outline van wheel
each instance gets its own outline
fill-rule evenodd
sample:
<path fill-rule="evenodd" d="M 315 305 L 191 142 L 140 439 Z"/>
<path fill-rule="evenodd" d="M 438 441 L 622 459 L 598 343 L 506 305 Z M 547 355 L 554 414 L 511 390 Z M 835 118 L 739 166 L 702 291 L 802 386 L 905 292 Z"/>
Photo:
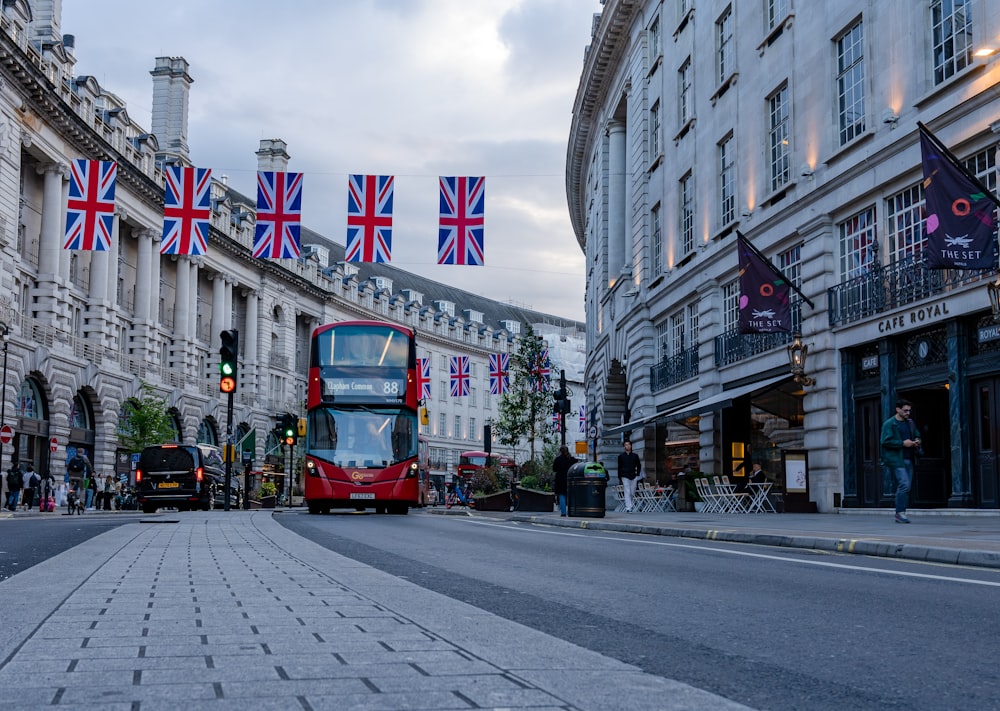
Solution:
<path fill-rule="evenodd" d="M 152 514 L 157 511 L 157 507 L 152 505 L 143 505 L 142 510 L 144 514 Z"/>

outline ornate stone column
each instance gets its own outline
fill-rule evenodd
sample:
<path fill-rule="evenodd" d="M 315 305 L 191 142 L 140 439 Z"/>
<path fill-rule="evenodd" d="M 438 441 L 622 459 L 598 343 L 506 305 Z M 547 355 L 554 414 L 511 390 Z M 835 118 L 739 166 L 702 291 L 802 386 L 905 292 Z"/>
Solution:
<path fill-rule="evenodd" d="M 258 365 L 259 361 L 258 352 L 259 346 L 258 342 L 259 330 L 258 320 L 259 316 L 259 292 L 251 290 L 244 292 L 246 297 L 246 335 L 240 334 L 243 341 L 243 359 L 244 371 L 248 377 L 243 382 L 247 392 L 255 393 L 259 401 L 264 397 L 258 386 Z"/>
<path fill-rule="evenodd" d="M 216 353 L 221 344 L 219 334 L 228 327 L 227 322 L 224 317 L 225 307 L 225 301 L 226 279 L 220 271 L 208 276 L 212 282 L 212 305 L 211 330 L 209 342 L 211 352 Z"/>
<path fill-rule="evenodd" d="M 610 283 L 614 283 L 623 272 L 626 258 L 626 211 L 627 195 L 626 168 L 627 164 L 626 147 L 626 125 L 619 121 L 611 121 L 608 127 L 609 144 L 608 149 L 609 170 L 608 181 L 608 266 L 608 278 Z"/>
<path fill-rule="evenodd" d="M 137 253 L 136 276 L 134 307 L 134 323 L 147 323 L 149 319 L 149 309 L 151 289 L 152 269 L 152 230 L 146 229 L 139 229 L 134 231 L 137 242 Z"/>
<path fill-rule="evenodd" d="M 40 280 L 52 280 L 58 275 L 60 254 L 62 249 L 61 230 L 63 208 L 62 201 L 62 183 L 67 167 L 60 163 L 48 163 L 38 167 L 37 171 L 43 176 L 43 190 L 38 263 L 38 267 Z"/>
<path fill-rule="evenodd" d="M 151 280 L 148 317 L 150 322 L 155 326 L 161 321 L 160 307 L 161 287 L 161 267 L 162 257 L 160 250 L 162 239 L 162 234 L 160 230 L 151 228 L 147 230 L 151 242 L 150 269 Z"/>

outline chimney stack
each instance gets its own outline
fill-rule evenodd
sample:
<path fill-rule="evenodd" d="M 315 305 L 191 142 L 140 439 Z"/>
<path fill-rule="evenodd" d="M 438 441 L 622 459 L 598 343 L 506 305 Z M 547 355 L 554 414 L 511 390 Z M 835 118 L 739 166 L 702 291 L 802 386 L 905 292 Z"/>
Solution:
<path fill-rule="evenodd" d="M 151 122 L 152 133 L 156 135 L 160 149 L 156 159 L 186 165 L 190 164 L 187 140 L 188 111 L 190 86 L 194 81 L 188 73 L 189 63 L 182 57 L 157 57 L 155 69 L 150 72 L 153 78 L 153 98 Z"/>
<path fill-rule="evenodd" d="M 282 139 L 261 139 L 259 149 L 256 153 L 258 160 L 258 171 L 263 171 L 286 172 L 290 157 L 286 151 L 287 145 Z"/>
<path fill-rule="evenodd" d="M 60 24 L 61 20 L 62 0 L 35 0 L 31 5 L 32 20 L 29 32 L 30 39 L 40 45 L 46 43 L 55 43 L 61 41 Z M 2 5 L 12 4 L 5 1 Z"/>

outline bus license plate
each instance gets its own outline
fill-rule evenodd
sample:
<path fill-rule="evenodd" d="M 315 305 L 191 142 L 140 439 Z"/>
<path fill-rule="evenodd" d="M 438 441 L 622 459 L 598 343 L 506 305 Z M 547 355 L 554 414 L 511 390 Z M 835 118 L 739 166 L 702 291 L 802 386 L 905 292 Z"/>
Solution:
<path fill-rule="evenodd" d="M 158 484 L 158 489 L 179 488 L 179 482 L 162 482 Z"/>
<path fill-rule="evenodd" d="M 349 496 L 350 499 L 360 499 L 371 500 L 375 499 L 375 493 L 351 493 Z"/>

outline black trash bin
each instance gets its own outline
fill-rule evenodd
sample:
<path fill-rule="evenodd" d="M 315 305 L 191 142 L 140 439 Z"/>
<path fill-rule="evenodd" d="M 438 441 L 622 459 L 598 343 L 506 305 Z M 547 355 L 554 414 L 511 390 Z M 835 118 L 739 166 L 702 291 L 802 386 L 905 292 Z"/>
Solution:
<path fill-rule="evenodd" d="M 606 509 L 606 503 L 605 498 L 608 475 L 604 466 L 597 462 L 580 462 L 571 466 L 567 475 L 567 512 L 569 517 L 589 517 L 604 518 Z"/>

